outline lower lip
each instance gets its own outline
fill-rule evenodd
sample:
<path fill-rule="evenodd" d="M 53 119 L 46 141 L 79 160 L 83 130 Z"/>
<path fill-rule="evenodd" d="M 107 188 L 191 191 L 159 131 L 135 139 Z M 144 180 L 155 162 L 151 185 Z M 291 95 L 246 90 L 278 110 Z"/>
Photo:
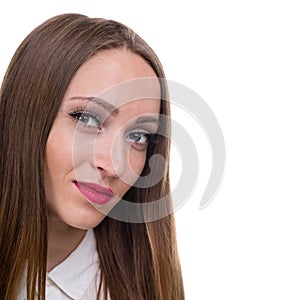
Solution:
<path fill-rule="evenodd" d="M 81 193 L 83 195 L 91 202 L 99 205 L 103 205 L 109 202 L 110 200 L 113 196 L 113 194 L 108 191 L 109 192 L 97 192 L 89 188 L 84 185 L 77 183 L 79 182 L 74 182 L 75 185 Z"/>

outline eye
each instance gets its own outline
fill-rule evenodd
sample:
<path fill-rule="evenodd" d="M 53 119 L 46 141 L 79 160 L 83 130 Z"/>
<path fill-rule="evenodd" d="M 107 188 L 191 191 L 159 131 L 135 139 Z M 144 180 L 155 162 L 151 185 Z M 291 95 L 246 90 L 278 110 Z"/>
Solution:
<path fill-rule="evenodd" d="M 75 112 L 71 112 L 69 115 L 82 125 L 89 128 L 96 129 L 101 129 L 102 123 L 101 119 L 97 115 L 92 112 L 86 111 L 73 111 Z"/>
<path fill-rule="evenodd" d="M 140 144 L 144 145 L 148 144 L 149 140 L 151 134 L 150 134 L 146 132 L 131 132 L 127 134 L 126 137 L 131 142 L 136 144 Z"/>

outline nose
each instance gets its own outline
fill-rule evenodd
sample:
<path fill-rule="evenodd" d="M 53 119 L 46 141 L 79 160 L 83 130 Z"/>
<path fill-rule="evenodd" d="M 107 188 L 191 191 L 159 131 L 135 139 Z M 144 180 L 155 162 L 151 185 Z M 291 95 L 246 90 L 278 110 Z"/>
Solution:
<path fill-rule="evenodd" d="M 103 177 L 104 176 L 115 177 L 119 177 L 123 175 L 126 167 L 126 152 L 124 140 L 121 134 L 116 134 L 112 135 L 107 132 L 105 134 L 101 134 L 96 138 L 94 152 L 94 157 L 95 165 Z"/>

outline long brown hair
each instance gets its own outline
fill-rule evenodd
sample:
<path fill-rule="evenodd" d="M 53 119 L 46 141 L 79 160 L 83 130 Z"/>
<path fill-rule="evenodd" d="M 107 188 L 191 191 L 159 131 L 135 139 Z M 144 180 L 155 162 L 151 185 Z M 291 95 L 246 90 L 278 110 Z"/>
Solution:
<path fill-rule="evenodd" d="M 127 27 L 115 21 L 90 18 L 77 14 L 65 14 L 50 19 L 31 32 L 17 50 L 8 68 L 1 87 L 0 100 L 0 261 L 0 299 L 16 299 L 24 271 L 27 278 L 27 299 L 33 300 L 37 285 L 39 293 L 37 298 L 45 300 L 45 287 L 47 244 L 47 212 L 43 173 L 45 148 L 48 136 L 66 91 L 72 78 L 81 65 L 94 55 L 100 51 L 118 48 L 126 48 L 144 58 L 151 66 L 159 78 L 165 78 L 162 66 L 154 52 L 140 37 Z M 127 223 L 107 217 L 94 229 L 98 246 L 101 272 L 101 286 L 105 295 L 109 293 L 112 300 L 129 299 L 177 299 L 184 299 L 183 285 L 177 250 L 173 213 L 157 221 L 138 223 Z M 169 159 L 170 143 L 168 138 L 161 138 L 160 142 L 149 148 L 147 155 L 148 159 L 154 152 L 164 156 L 167 161 L 163 179 L 157 185 L 145 189 L 131 188 L 124 198 L 134 202 L 151 201 L 167 196 L 167 205 L 171 206 L 168 163 Z M 161 114 L 170 116 L 169 101 L 161 101 Z M 167 97 L 167 88 L 162 84 L 162 97 Z M 170 126 L 167 122 L 164 130 L 169 131 Z M 146 163 L 144 174 L 149 171 Z"/>

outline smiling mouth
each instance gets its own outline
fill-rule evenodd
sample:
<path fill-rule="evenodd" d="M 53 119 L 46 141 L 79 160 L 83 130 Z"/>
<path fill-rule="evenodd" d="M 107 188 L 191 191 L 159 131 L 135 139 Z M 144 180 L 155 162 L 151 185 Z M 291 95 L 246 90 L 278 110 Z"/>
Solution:
<path fill-rule="evenodd" d="M 101 205 L 103 205 L 110 201 L 114 196 L 114 194 L 112 190 L 108 188 L 102 186 L 98 184 L 93 183 L 83 182 L 73 181 L 74 184 L 85 198 L 89 201 L 96 204 Z"/>

